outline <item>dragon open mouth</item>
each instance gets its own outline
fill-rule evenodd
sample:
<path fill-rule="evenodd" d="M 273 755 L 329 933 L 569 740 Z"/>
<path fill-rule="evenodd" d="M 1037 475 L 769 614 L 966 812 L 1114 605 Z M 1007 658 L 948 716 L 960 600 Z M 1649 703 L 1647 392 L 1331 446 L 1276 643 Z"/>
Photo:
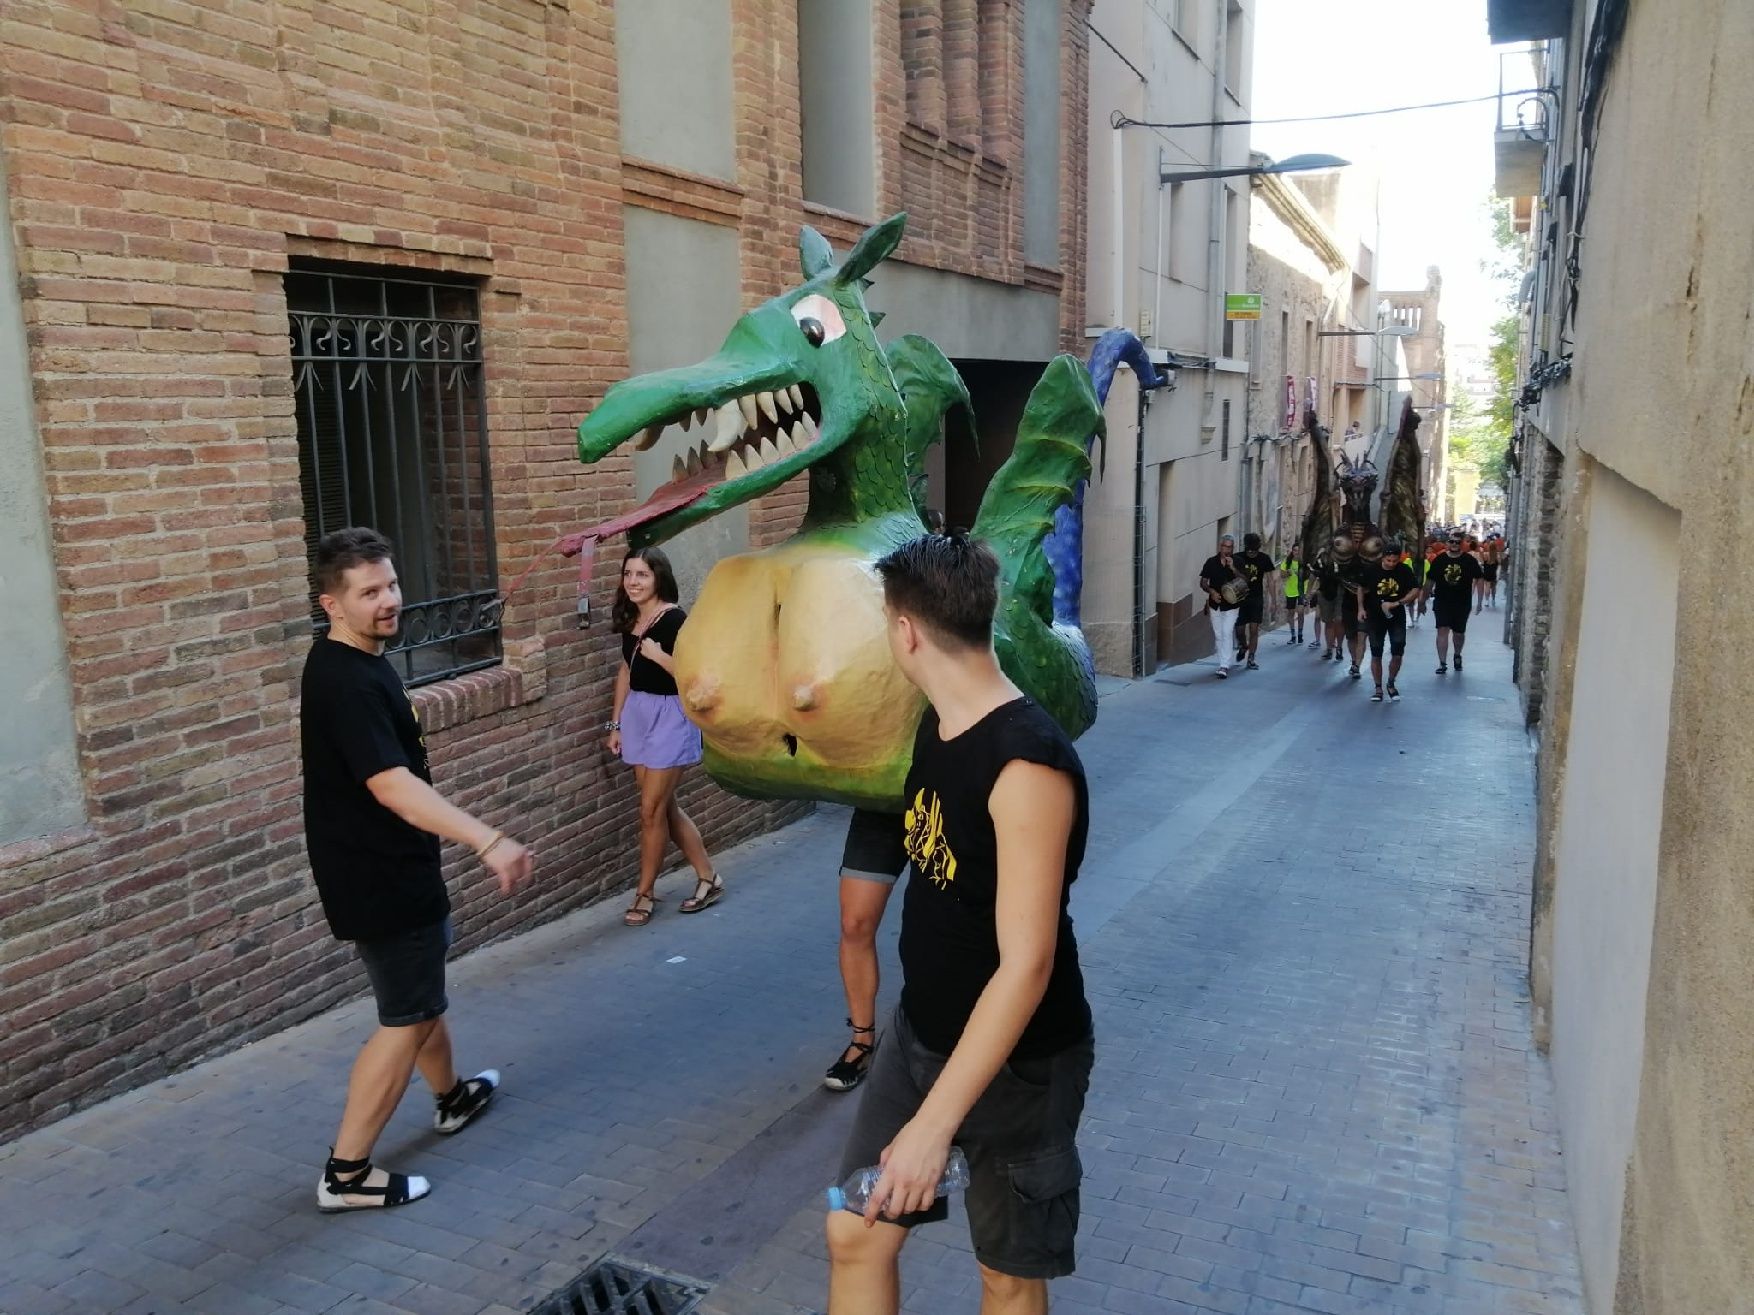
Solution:
<path fill-rule="evenodd" d="M 674 424 L 686 432 L 695 427 L 711 433 L 674 458 L 670 480 L 653 498 L 688 488 L 708 489 L 807 453 L 820 436 L 821 402 L 809 384 L 794 384 L 785 388 L 742 395 L 713 408 L 687 409 L 663 421 L 648 426 L 633 446 L 645 451 L 657 443 L 664 429 Z"/>

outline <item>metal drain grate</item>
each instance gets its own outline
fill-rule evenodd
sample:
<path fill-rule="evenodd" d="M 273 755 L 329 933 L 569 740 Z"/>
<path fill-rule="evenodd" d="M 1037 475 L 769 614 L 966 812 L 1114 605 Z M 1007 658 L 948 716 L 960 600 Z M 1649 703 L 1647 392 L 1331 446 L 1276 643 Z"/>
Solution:
<path fill-rule="evenodd" d="M 657 1273 L 622 1262 L 605 1259 L 595 1264 L 577 1278 L 533 1307 L 528 1315 L 690 1315 L 708 1290 L 705 1284 Z"/>

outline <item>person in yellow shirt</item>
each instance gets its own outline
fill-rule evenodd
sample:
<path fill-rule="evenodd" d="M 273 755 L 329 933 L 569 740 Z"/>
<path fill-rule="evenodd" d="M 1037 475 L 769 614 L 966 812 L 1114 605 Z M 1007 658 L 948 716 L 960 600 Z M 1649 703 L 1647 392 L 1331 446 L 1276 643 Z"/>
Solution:
<path fill-rule="evenodd" d="M 1305 594 L 1304 579 L 1304 568 L 1298 547 L 1292 544 L 1279 568 L 1283 578 L 1285 606 L 1289 634 L 1287 642 L 1292 645 L 1300 645 L 1304 639 Z"/>

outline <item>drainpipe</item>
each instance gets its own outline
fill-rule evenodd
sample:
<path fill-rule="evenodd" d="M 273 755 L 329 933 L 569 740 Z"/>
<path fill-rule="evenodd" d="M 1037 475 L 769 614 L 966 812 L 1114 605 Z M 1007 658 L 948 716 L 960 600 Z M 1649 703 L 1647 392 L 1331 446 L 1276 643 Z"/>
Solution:
<path fill-rule="evenodd" d="M 1143 503 L 1145 462 L 1144 457 L 1145 425 L 1150 393 L 1141 386 L 1138 390 L 1136 425 L 1133 491 L 1134 521 L 1133 530 L 1133 560 L 1132 677 L 1140 680 L 1147 674 L 1145 670 L 1144 601 L 1146 587 L 1144 561 L 1146 515 Z M 1171 382 L 1166 388 L 1174 388 Z"/>
<path fill-rule="evenodd" d="M 1225 187 L 1222 180 L 1212 179 L 1210 185 L 1207 276 L 1208 280 L 1208 334 L 1207 355 L 1215 361 L 1222 353 L 1225 238 L 1223 227 Z M 1223 71 L 1226 65 L 1227 27 L 1227 0 L 1214 0 L 1215 36 L 1212 76 L 1213 82 L 1210 118 L 1214 126 L 1210 130 L 1210 168 L 1223 168 L 1224 129 L 1216 125 L 1223 117 Z M 1217 386 L 1215 366 L 1209 366 L 1202 403 L 1203 427 L 1217 428 Z"/>

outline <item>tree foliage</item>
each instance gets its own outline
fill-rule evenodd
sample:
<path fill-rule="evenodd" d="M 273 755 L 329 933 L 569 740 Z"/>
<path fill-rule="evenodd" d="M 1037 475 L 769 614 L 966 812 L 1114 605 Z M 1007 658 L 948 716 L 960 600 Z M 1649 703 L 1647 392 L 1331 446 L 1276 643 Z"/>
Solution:
<path fill-rule="evenodd" d="M 1520 317 L 1514 306 L 1517 285 L 1522 273 L 1523 242 L 1512 226 L 1509 202 L 1495 201 L 1489 204 L 1496 254 L 1482 263 L 1483 272 L 1500 286 L 1505 313 L 1491 326 L 1487 362 L 1491 387 L 1484 406 L 1466 394 L 1457 394 L 1449 425 L 1450 460 L 1478 468 L 1485 482 L 1508 485 L 1508 454 L 1515 423 Z"/>

